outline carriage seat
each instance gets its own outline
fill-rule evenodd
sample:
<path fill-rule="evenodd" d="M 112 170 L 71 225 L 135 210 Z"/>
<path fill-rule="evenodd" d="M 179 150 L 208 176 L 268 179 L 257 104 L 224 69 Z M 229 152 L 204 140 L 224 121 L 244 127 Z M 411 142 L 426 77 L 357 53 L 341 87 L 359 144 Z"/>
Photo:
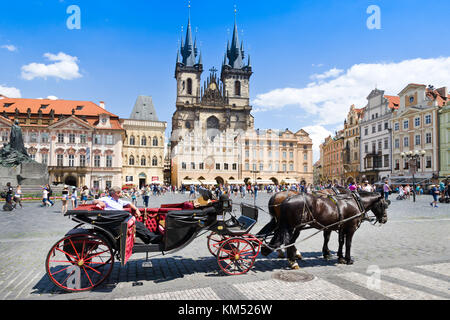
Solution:
<path fill-rule="evenodd" d="M 256 223 L 257 221 L 247 216 L 243 215 L 241 215 L 236 221 L 238 222 L 232 226 L 228 226 L 227 229 L 233 236 L 240 236 L 246 234 L 248 234 L 253 227 Z"/>

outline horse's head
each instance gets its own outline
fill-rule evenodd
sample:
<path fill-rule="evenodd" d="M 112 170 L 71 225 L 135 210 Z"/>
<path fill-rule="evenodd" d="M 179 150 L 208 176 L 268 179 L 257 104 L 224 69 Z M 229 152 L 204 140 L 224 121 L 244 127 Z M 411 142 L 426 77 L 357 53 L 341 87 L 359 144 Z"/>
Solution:
<path fill-rule="evenodd" d="M 385 200 L 383 196 L 384 195 L 379 194 L 373 203 L 370 208 L 371 210 L 375 215 L 378 223 L 383 224 L 385 224 L 388 220 L 387 216 L 387 212 L 388 206 L 391 204 L 390 200 Z"/>

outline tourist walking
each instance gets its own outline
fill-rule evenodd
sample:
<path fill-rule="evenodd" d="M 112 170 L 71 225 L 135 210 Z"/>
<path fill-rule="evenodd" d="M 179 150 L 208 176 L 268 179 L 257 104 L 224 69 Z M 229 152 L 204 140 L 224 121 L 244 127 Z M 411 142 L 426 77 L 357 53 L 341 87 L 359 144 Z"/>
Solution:
<path fill-rule="evenodd" d="M 66 186 L 65 186 L 62 191 L 62 214 L 64 214 L 66 213 L 68 209 L 69 191 L 68 187 Z"/>
<path fill-rule="evenodd" d="M 386 181 L 384 181 L 383 189 L 384 195 L 385 200 L 387 201 L 389 196 L 389 192 L 392 191 L 390 187 L 389 186 L 387 179 Z"/>
<path fill-rule="evenodd" d="M 22 186 L 18 185 L 15 192 L 14 196 L 14 200 L 15 204 L 14 203 L 14 207 L 15 209 L 18 203 L 22 209 L 23 207 L 21 201 L 22 196 L 22 192 L 21 187 Z"/>
<path fill-rule="evenodd" d="M 81 193 L 81 202 L 82 204 L 86 204 L 88 200 L 89 192 L 89 190 L 87 186 L 83 186 Z"/>
<path fill-rule="evenodd" d="M 77 189 L 78 188 L 74 187 L 72 189 L 71 199 L 72 205 L 72 209 L 75 209 L 77 206 Z"/>
<path fill-rule="evenodd" d="M 439 196 L 439 191 L 436 187 L 436 185 L 431 185 L 431 194 L 433 198 L 433 200 L 430 204 L 433 208 L 433 204 L 435 208 L 439 207 L 437 206 L 438 194 Z"/>
<path fill-rule="evenodd" d="M 50 207 L 51 205 L 52 204 L 48 201 L 49 193 L 49 192 L 46 186 L 41 186 L 43 194 L 42 197 L 43 206 L 47 206 Z"/>
<path fill-rule="evenodd" d="M 148 208 L 149 200 L 149 196 L 151 191 L 149 186 L 147 185 L 146 185 L 143 190 L 142 192 L 143 198 L 143 203 L 145 208 Z"/>

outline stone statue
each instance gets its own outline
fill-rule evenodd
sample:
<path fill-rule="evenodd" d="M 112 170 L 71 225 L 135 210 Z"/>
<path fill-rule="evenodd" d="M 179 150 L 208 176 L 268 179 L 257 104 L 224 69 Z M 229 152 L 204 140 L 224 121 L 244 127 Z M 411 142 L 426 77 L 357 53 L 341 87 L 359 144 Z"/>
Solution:
<path fill-rule="evenodd" d="M 31 162 L 33 161 L 29 156 L 25 147 L 24 144 L 21 127 L 19 125 L 19 121 L 15 119 L 15 121 L 11 128 L 10 139 L 9 144 L 4 144 L 3 148 L 0 151 L 0 166 L 16 166 L 24 162 Z"/>
<path fill-rule="evenodd" d="M 25 149 L 24 144 L 21 127 L 19 126 L 19 122 L 20 121 L 16 120 L 11 128 L 10 137 L 10 148 L 18 151 L 22 153 L 28 157 L 28 154 L 26 148 Z"/>

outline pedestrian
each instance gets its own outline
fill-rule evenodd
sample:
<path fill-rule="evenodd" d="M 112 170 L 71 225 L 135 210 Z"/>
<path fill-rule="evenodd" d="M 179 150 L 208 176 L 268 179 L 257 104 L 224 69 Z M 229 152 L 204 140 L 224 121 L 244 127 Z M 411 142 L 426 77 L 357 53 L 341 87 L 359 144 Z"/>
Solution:
<path fill-rule="evenodd" d="M 41 186 L 43 194 L 42 197 L 43 206 L 47 206 L 50 207 L 51 205 L 51 204 L 48 200 L 48 196 L 49 192 L 47 188 L 43 186 Z"/>
<path fill-rule="evenodd" d="M 81 193 L 81 202 L 82 204 L 86 204 L 88 200 L 89 192 L 89 190 L 87 186 L 83 186 Z"/>
<path fill-rule="evenodd" d="M 71 199 L 72 205 L 72 209 L 75 209 L 77 206 L 77 188 L 74 186 L 72 189 Z"/>
<path fill-rule="evenodd" d="M 391 188 L 390 188 L 387 180 L 385 180 L 384 183 L 383 187 L 384 197 L 387 202 L 389 196 L 389 192 L 392 191 Z"/>
<path fill-rule="evenodd" d="M 6 194 L 5 199 L 6 197 L 6 202 L 2 209 L 5 211 L 12 211 L 14 208 L 13 204 L 12 206 L 13 193 L 13 189 L 10 182 L 8 182 L 6 187 Z"/>
<path fill-rule="evenodd" d="M 18 203 L 22 209 L 23 207 L 21 201 L 22 194 L 21 187 L 22 186 L 18 185 L 15 192 L 14 196 L 14 200 L 15 204 L 14 203 L 14 207 L 15 209 Z"/>
<path fill-rule="evenodd" d="M 433 184 L 432 186 L 431 184 L 431 194 L 433 198 L 433 200 L 430 204 L 433 208 L 433 203 L 435 208 L 439 207 L 437 205 L 438 196 L 439 194 L 439 190 L 435 187 L 437 186 Z"/>
<path fill-rule="evenodd" d="M 62 194 L 62 213 L 65 214 L 67 212 L 68 208 L 69 190 L 67 186 L 66 185 L 63 189 Z"/>
<path fill-rule="evenodd" d="M 49 184 L 46 184 L 46 188 L 48 192 L 48 201 L 52 207 L 54 204 L 54 203 L 51 199 L 51 198 L 53 194 L 53 192 Z"/>
<path fill-rule="evenodd" d="M 151 192 L 149 185 L 145 185 L 143 192 L 142 191 L 143 197 L 143 203 L 145 208 L 148 208 L 150 192 Z"/>

